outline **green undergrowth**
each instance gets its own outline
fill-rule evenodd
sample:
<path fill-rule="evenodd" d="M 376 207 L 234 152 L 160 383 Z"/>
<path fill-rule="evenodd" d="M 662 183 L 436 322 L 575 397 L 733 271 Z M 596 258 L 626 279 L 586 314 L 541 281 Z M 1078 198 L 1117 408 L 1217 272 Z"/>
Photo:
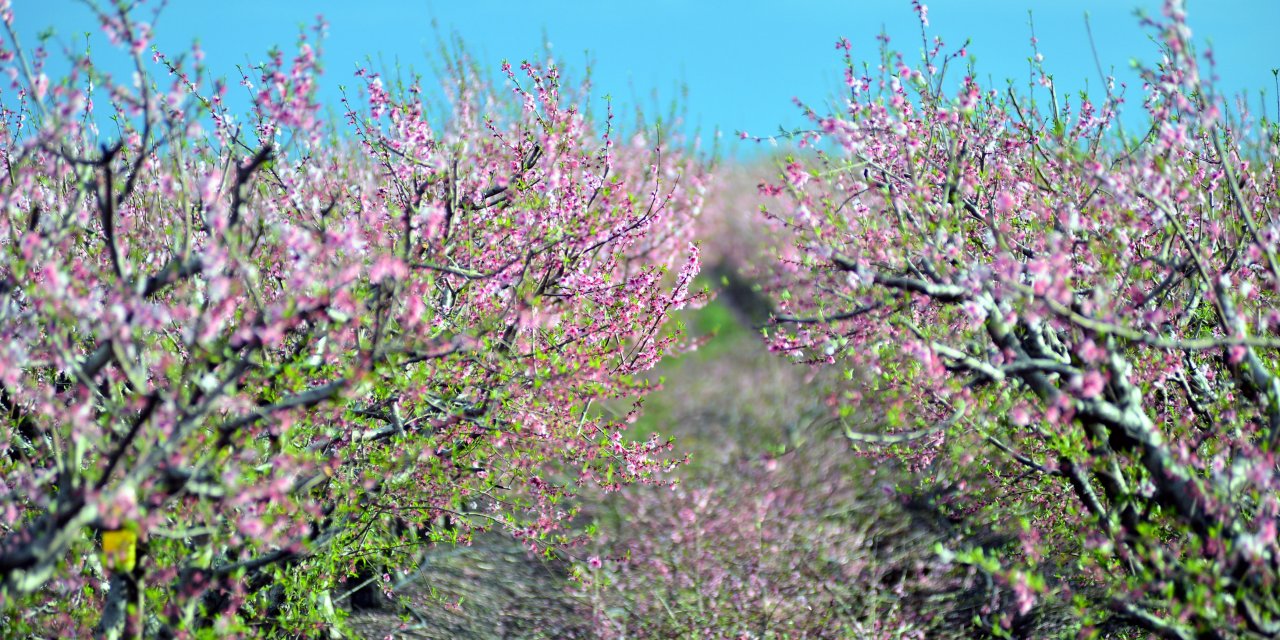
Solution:
<path fill-rule="evenodd" d="M 682 473 L 718 467 L 735 458 L 781 452 L 794 443 L 798 434 L 818 422 L 820 394 L 805 379 L 809 372 L 769 353 L 759 334 L 742 312 L 721 297 L 714 297 L 701 308 L 680 310 L 671 322 L 680 328 L 687 343 L 698 346 L 668 356 L 644 377 L 654 388 L 644 397 L 640 414 L 627 431 L 628 438 L 641 441 L 656 433 L 662 438 L 675 437 L 675 450 L 679 455 L 688 454 L 691 460 Z M 627 398 L 604 403 L 599 409 L 605 415 L 620 417 L 628 411 L 637 399 Z"/>

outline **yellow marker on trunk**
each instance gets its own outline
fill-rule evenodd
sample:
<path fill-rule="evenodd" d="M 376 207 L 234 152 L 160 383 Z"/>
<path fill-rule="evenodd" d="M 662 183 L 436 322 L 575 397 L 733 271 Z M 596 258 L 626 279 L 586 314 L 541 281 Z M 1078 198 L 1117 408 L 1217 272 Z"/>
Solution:
<path fill-rule="evenodd" d="M 102 544 L 104 555 L 104 563 L 108 569 L 129 573 L 134 569 L 136 561 L 136 551 L 137 533 L 129 528 L 111 531 L 104 531 L 102 535 Z"/>

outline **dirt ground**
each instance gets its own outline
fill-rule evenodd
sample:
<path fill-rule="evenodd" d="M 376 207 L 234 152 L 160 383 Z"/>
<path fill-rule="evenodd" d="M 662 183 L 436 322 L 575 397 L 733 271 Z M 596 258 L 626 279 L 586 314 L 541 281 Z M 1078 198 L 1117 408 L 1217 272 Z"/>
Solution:
<path fill-rule="evenodd" d="M 423 566 L 396 592 L 408 600 L 406 607 L 384 602 L 379 609 L 354 611 L 348 620 L 351 630 L 365 638 L 459 639 L 466 640 L 553 638 L 591 638 L 585 618 L 567 591 L 569 584 L 564 564 L 533 557 L 510 539 L 497 534 L 488 534 L 477 539 L 471 547 L 446 548 L 429 556 Z"/>

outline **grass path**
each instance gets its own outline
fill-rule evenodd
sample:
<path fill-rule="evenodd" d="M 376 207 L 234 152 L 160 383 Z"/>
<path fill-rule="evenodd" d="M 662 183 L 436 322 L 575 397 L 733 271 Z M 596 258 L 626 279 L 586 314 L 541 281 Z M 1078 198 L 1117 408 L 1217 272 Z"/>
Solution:
<path fill-rule="evenodd" d="M 806 422 L 813 422 L 817 408 L 805 390 L 804 372 L 769 354 L 741 314 L 719 300 L 684 314 L 682 318 L 690 335 L 711 338 L 700 349 L 664 361 L 651 375 L 662 386 L 646 398 L 643 415 L 629 431 L 630 438 L 641 439 L 655 431 L 676 437 L 678 451 L 690 453 L 691 462 L 675 472 L 683 484 L 697 486 L 733 460 L 780 451 L 789 438 L 798 438 Z M 396 593 L 408 597 L 405 608 L 386 603 L 381 608 L 353 612 L 350 627 L 365 637 L 462 638 L 590 637 L 590 627 L 581 614 L 581 601 L 566 595 L 570 586 L 564 563 L 529 557 L 522 548 L 496 533 L 480 538 L 471 548 L 443 548 L 430 554 L 416 575 L 398 577 Z M 584 510 L 625 526 L 612 496 L 586 494 Z"/>
<path fill-rule="evenodd" d="M 435 549 L 415 575 L 400 577 L 396 592 L 406 603 L 352 613 L 351 630 L 366 638 L 487 638 L 703 637 L 706 630 L 762 638 L 807 637 L 894 638 L 977 637 L 966 622 L 983 602 L 1002 597 L 995 585 L 947 582 L 931 571 L 936 543 L 958 544 L 958 534 L 934 512 L 891 497 L 891 489 L 901 477 L 890 465 L 859 458 L 829 426 L 820 379 L 767 351 L 733 295 L 681 316 L 690 336 L 714 336 L 697 350 L 664 360 L 651 374 L 660 387 L 646 398 L 641 418 L 627 431 L 630 438 L 643 439 L 653 432 L 676 438 L 678 452 L 690 454 L 691 462 L 676 470 L 680 490 L 633 487 L 611 496 L 586 491 L 579 499 L 585 516 L 600 524 L 594 548 L 569 550 L 582 560 L 588 553 L 617 560 L 606 567 L 611 584 L 575 591 L 568 562 L 533 557 L 498 533 L 482 536 L 472 547 Z M 629 404 L 621 400 L 604 408 L 620 414 Z M 703 540 L 673 542 L 685 530 Z"/>

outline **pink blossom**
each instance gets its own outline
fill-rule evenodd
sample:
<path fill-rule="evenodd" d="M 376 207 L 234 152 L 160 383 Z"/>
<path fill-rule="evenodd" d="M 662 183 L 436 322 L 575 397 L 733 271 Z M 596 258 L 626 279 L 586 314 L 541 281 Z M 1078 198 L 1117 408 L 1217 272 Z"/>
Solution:
<path fill-rule="evenodd" d="M 1002 213 L 1011 211 L 1016 203 L 1016 200 L 1013 194 L 1007 191 L 1001 191 L 996 196 L 994 202 L 995 210 Z"/>

